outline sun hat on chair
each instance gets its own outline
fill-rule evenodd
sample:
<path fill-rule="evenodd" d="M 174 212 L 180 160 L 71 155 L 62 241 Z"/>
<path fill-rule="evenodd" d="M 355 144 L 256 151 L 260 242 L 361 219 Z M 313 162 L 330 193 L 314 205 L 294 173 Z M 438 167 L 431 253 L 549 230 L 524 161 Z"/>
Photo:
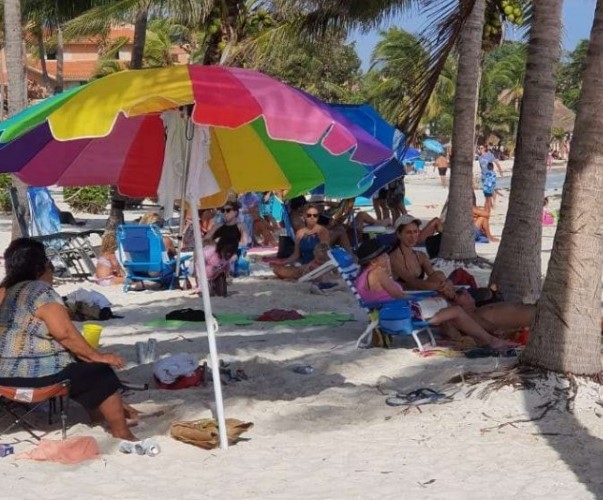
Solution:
<path fill-rule="evenodd" d="M 375 239 L 369 239 L 360 245 L 357 251 L 358 265 L 364 265 L 388 251 L 388 247 L 380 243 Z"/>
<path fill-rule="evenodd" d="M 419 226 L 421 225 L 421 220 L 409 214 L 404 214 L 399 216 L 396 220 L 394 224 L 394 226 L 396 230 L 397 231 L 400 226 L 404 226 L 414 222 L 415 223 Z"/>

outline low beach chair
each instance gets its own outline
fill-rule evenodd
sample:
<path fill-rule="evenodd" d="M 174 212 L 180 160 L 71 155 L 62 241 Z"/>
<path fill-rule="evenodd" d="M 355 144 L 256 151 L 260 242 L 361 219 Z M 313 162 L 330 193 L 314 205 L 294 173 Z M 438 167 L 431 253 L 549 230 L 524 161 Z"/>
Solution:
<path fill-rule="evenodd" d="M 154 281 L 162 284 L 170 289 L 174 286 L 174 282 L 178 279 L 187 279 L 189 275 L 188 260 L 193 256 L 189 255 L 181 255 L 179 261 L 179 273 L 177 278 L 175 273 L 177 260 L 169 258 L 163 242 L 163 236 L 158 226 L 151 225 L 126 224 L 118 226 L 117 232 L 118 248 L 118 258 L 126 272 L 126 278 L 123 289 L 127 292 L 133 281 Z"/>
<path fill-rule="evenodd" d="M 41 440 L 40 436 L 34 432 L 35 426 L 26 418 L 44 404 L 48 404 L 48 425 L 53 424 L 52 419 L 57 410 L 57 399 L 59 407 L 62 435 L 62 439 L 66 439 L 68 399 L 70 384 L 69 379 L 64 381 L 44 387 L 30 388 L 6 386 L 0 386 L 0 408 L 15 420 L 0 431 L 1 436 L 18 425 L 25 430 L 36 440 Z"/>
<path fill-rule="evenodd" d="M 328 253 L 330 258 L 348 287 L 357 299 L 360 306 L 366 311 L 369 318 L 369 324 L 358 339 L 356 343 L 357 347 L 371 347 L 373 331 L 378 330 L 387 335 L 395 335 L 412 336 L 419 350 L 424 352 L 424 346 L 419 337 L 419 332 L 427 331 L 431 346 L 435 346 L 435 340 L 428 322 L 412 319 L 411 310 L 411 301 L 420 301 L 438 294 L 434 291 L 420 291 L 408 292 L 409 299 L 399 299 L 381 303 L 368 303 L 363 300 L 354 285 L 360 270 L 359 264 L 355 263 L 351 255 L 344 249 L 340 247 L 333 247 Z"/>

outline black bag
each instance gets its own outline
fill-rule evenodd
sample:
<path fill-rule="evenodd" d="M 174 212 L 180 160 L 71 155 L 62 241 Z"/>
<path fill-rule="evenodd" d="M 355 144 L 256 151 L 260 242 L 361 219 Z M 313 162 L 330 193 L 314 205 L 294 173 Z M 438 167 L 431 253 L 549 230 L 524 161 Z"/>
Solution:
<path fill-rule="evenodd" d="M 221 273 L 213 279 L 210 283 L 210 296 L 214 296 L 227 297 L 227 281 L 225 273 Z"/>
<path fill-rule="evenodd" d="M 289 257 L 293 254 L 295 246 L 294 240 L 290 236 L 281 235 L 279 238 L 279 243 L 278 247 L 277 258 L 281 259 Z"/>
<path fill-rule="evenodd" d="M 203 310 L 197 309 L 186 308 L 182 309 L 171 311 L 165 315 L 165 320 L 175 320 L 197 322 L 201 322 L 205 321 L 205 314 Z"/>

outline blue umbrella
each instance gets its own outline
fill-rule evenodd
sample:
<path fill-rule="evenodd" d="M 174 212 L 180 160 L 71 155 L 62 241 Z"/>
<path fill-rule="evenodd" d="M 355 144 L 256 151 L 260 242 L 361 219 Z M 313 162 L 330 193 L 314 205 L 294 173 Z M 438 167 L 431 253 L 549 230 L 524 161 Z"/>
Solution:
<path fill-rule="evenodd" d="M 443 145 L 438 141 L 435 139 L 431 138 L 427 138 L 422 141 L 423 147 L 423 148 L 436 154 L 443 154 L 445 153 L 445 149 Z"/>
<path fill-rule="evenodd" d="M 403 162 L 409 161 L 420 156 L 420 151 L 406 146 L 406 136 L 388 122 L 369 104 L 332 104 L 331 106 L 350 121 L 362 128 L 387 147 L 391 147 L 395 157 L 371 171 L 374 176 L 372 186 L 360 196 L 369 198 L 377 191 L 385 186 L 390 182 L 404 175 L 405 171 Z"/>

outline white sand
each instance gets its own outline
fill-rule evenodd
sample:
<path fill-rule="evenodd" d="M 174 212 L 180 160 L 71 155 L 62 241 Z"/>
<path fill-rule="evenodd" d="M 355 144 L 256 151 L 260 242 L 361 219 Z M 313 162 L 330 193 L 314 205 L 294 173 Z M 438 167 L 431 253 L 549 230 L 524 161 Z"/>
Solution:
<path fill-rule="evenodd" d="M 250 379 L 223 386 L 226 415 L 255 423 L 243 441 L 226 451 L 207 451 L 172 440 L 166 431 L 173 420 L 209 417 L 213 403 L 212 386 L 176 391 L 153 390 L 129 394 L 127 401 L 146 409 L 160 405 L 171 408 L 165 416 L 147 419 L 135 430 L 140 437 L 156 437 L 163 451 L 155 458 L 119 454 L 117 442 L 100 429 L 86 426 L 81 410 L 72 405 L 71 420 L 70 436 L 94 435 L 103 451 L 103 459 L 72 466 L 17 460 L 12 457 L 0 459 L 2 498 L 114 498 L 131 499 L 154 498 L 260 498 L 290 499 L 404 498 L 481 499 L 492 498 L 598 498 L 603 492 L 600 460 L 602 449 L 598 390 L 587 384 L 581 385 L 574 415 L 555 408 L 542 420 L 494 428 L 509 421 L 534 418 L 543 411 L 536 407 L 551 398 L 543 384 L 540 394 L 504 387 L 482 399 L 466 385 L 445 385 L 449 377 L 473 371 L 487 371 L 510 364 L 509 360 L 431 357 L 423 359 L 406 348 L 358 350 L 354 345 L 367 320 L 348 292 L 336 292 L 326 297 L 309 294 L 309 286 L 266 279 L 267 269 L 255 264 L 252 277 L 234 279 L 231 297 L 212 300 L 215 311 L 257 314 L 274 307 L 303 309 L 308 312 L 329 311 L 352 312 L 357 320 L 337 327 L 284 328 L 260 325 L 219 327 L 218 344 L 221 357 L 244 369 Z M 115 312 L 126 317 L 105 322 L 101 348 L 122 354 L 130 363 L 119 377 L 132 382 L 151 382 L 151 365 L 136 366 L 133 343 L 140 340 L 158 339 L 160 354 L 188 352 L 207 360 L 207 341 L 202 326 L 163 330 L 144 326 L 148 320 L 162 318 L 168 311 L 184 307 L 201 307 L 200 300 L 183 291 L 152 291 L 123 293 L 120 287 L 99 287 L 85 282 L 58 285 L 61 295 L 79 287 L 99 290 L 112 300 Z M 424 218 L 438 215 L 446 195 L 430 171 L 425 178 L 408 177 L 407 190 L 412 214 Z M 386 406 L 384 392 L 395 390 L 403 392 L 426 386 L 454 394 L 452 403 L 422 406 L 421 410 Z M 507 200 L 503 198 L 493 218 L 493 232 L 500 235 Z M 316 371 L 307 376 L 292 372 L 292 365 L 311 364 Z M 494 257 L 497 245 L 478 245 L 479 255 Z M 5 443 L 28 438 L 25 432 L 14 432 L 2 438 Z M 544 247 L 549 249 L 554 230 L 545 228 Z M 29 441 L 16 444 L 17 453 L 31 448 Z M 2 226 L 2 248 L 9 241 L 6 226 Z M 50 438 L 60 438 L 56 425 L 49 431 Z"/>

